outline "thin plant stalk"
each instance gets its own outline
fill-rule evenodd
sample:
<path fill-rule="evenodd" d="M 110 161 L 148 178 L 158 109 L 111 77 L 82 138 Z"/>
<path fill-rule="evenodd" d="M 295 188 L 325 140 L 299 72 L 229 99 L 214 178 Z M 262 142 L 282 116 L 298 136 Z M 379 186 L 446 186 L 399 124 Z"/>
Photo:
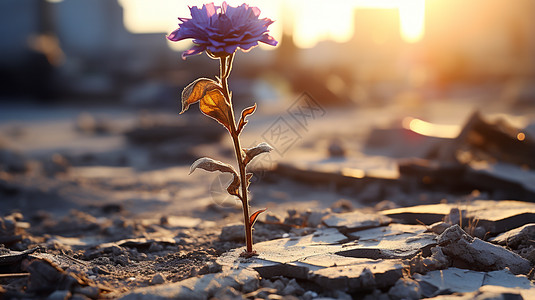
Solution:
<path fill-rule="evenodd" d="M 252 228 L 249 215 L 248 193 L 247 189 L 246 168 L 244 161 L 244 156 L 236 127 L 234 113 L 232 107 L 232 102 L 228 88 L 228 84 L 227 80 L 231 72 L 234 53 L 226 57 L 220 57 L 220 82 L 225 99 L 227 100 L 231 108 L 229 113 L 230 125 L 231 129 L 230 134 L 232 138 L 239 170 L 240 181 L 241 185 L 241 192 L 240 199 L 242 202 L 245 229 L 246 251 L 247 254 L 253 254 Z"/>

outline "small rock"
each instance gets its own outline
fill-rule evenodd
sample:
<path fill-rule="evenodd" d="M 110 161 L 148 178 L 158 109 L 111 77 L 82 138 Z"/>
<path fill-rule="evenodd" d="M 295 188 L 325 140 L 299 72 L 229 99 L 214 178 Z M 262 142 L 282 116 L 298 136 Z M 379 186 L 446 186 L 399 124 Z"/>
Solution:
<path fill-rule="evenodd" d="M 408 299 L 406 300 L 413 299 L 420 299 L 421 295 L 420 287 L 418 283 L 412 279 L 404 278 L 400 278 L 393 287 L 389 290 L 388 294 L 391 299 L 395 300 Z"/>
<path fill-rule="evenodd" d="M 448 228 L 453 224 L 449 223 L 448 223 L 440 221 L 432 224 L 429 226 L 430 230 L 435 233 L 440 235 L 441 234 Z"/>
<path fill-rule="evenodd" d="M 306 291 L 302 296 L 302 299 L 305 300 L 310 300 L 314 299 L 318 297 L 318 294 L 316 292 L 312 291 L 308 290 L 310 291 Z"/>
<path fill-rule="evenodd" d="M 245 293 L 249 293 L 258 289 L 259 285 L 259 280 L 257 279 L 253 279 L 255 280 L 249 280 L 245 281 L 242 285 L 241 291 Z"/>
<path fill-rule="evenodd" d="M 274 283 L 273 281 L 272 287 L 276 289 L 277 289 L 278 292 L 282 292 L 284 289 L 285 288 L 285 284 L 279 279 L 277 279 Z"/>
<path fill-rule="evenodd" d="M 162 275 L 161 273 L 157 273 L 151 278 L 150 283 L 151 285 L 155 285 L 165 283 L 166 280 L 165 279 Z"/>
<path fill-rule="evenodd" d="M 329 144 L 328 149 L 329 157 L 337 158 L 340 157 L 344 157 L 346 153 L 346 151 L 341 141 L 337 139 L 333 139 Z"/>
<path fill-rule="evenodd" d="M 329 214 L 329 210 L 323 210 L 319 211 L 307 211 L 306 216 L 307 214 L 307 226 L 310 227 L 315 228 L 322 224 L 322 222 L 323 218 Z"/>
<path fill-rule="evenodd" d="M 267 223 L 271 223 L 278 224 L 282 223 L 282 218 L 281 218 L 277 215 L 274 214 L 270 212 L 265 214 L 265 222 Z"/>
<path fill-rule="evenodd" d="M 163 250 L 164 248 L 161 244 L 154 242 L 150 244 L 148 251 L 151 252 L 158 252 Z"/>
<path fill-rule="evenodd" d="M 474 226 L 468 226 L 463 229 L 471 236 L 476 237 L 480 239 L 484 240 L 487 234 L 487 230 L 484 227 L 480 226 L 472 227 Z"/>
<path fill-rule="evenodd" d="M 352 212 L 354 209 L 353 205 L 350 200 L 345 199 L 341 199 L 332 204 L 330 208 L 331 208 L 332 212 L 337 213 L 345 213 Z"/>
<path fill-rule="evenodd" d="M 285 288 L 282 290 L 281 294 L 284 295 L 295 295 L 299 296 L 303 294 L 304 293 L 304 289 L 297 283 L 295 279 L 291 279 L 287 284 Z"/>
<path fill-rule="evenodd" d="M 444 221 L 446 223 L 453 224 L 461 224 L 461 211 L 457 208 L 451 208 L 450 213 L 445 216 Z M 464 210 L 463 212 L 463 216 L 465 214 Z"/>
<path fill-rule="evenodd" d="M 70 299 L 71 297 L 71 292 L 67 290 L 57 290 L 53 292 L 45 299 L 50 300 L 63 300 Z"/>

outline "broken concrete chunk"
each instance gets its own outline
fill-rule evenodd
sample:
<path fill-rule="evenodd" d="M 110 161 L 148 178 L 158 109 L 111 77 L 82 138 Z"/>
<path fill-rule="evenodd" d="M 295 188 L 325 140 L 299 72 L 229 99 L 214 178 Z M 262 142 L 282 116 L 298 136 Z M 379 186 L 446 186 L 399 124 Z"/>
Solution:
<path fill-rule="evenodd" d="M 425 275 L 415 274 L 414 279 L 419 283 L 423 297 L 432 297 L 441 294 L 466 293 L 485 290 L 481 286 L 498 286 L 502 288 L 515 288 L 517 291 L 521 289 L 526 290 L 532 290 L 535 286 L 524 276 L 516 276 L 506 269 L 504 270 L 489 272 L 480 272 L 456 268 L 451 268 L 443 270 L 438 270 L 430 272 Z"/>
<path fill-rule="evenodd" d="M 402 277 L 402 272 L 403 266 L 401 260 L 370 260 L 363 263 L 336 267 L 325 268 L 311 272 L 309 278 L 324 288 L 335 289 L 351 292 L 376 288 L 384 288 L 394 285 L 397 280 Z"/>
<path fill-rule="evenodd" d="M 30 274 L 27 291 L 37 293 L 50 293 L 56 290 L 72 290 L 76 287 L 80 287 L 83 283 L 83 281 L 73 274 L 64 271 L 46 260 L 33 260 L 28 266 L 28 270 Z"/>
<path fill-rule="evenodd" d="M 323 220 L 324 224 L 329 227 L 333 227 L 337 228 L 342 231 L 347 232 L 353 232 L 359 230 L 381 226 L 389 224 L 392 221 L 389 217 L 377 214 L 370 214 L 364 213 L 357 211 L 347 213 L 333 214 L 327 217 Z"/>
<path fill-rule="evenodd" d="M 530 223 L 518 228 L 513 229 L 509 231 L 503 233 L 489 240 L 492 242 L 502 245 L 515 249 L 521 244 L 532 244 L 528 241 L 535 240 L 535 223 Z"/>
<path fill-rule="evenodd" d="M 523 275 L 515 275 L 511 273 L 507 268 L 503 270 L 497 271 L 487 272 L 483 280 L 483 285 L 490 285 L 506 287 L 512 288 L 527 289 L 533 288 L 535 287 L 527 277 Z"/>
<path fill-rule="evenodd" d="M 429 249 L 435 245 L 436 234 L 432 233 L 426 233 L 426 227 L 420 225 L 390 224 L 390 226 L 373 228 L 347 234 L 351 237 L 358 240 L 354 248 L 338 252 L 336 254 L 344 256 L 366 258 L 377 259 L 382 258 L 386 259 L 399 258 L 409 258 L 413 257 L 422 251 L 429 253 Z"/>
<path fill-rule="evenodd" d="M 511 125 L 504 119 L 500 119 L 492 122 L 484 119 L 480 113 L 476 111 L 470 117 L 458 137 L 445 146 L 439 149 L 438 158 L 442 160 L 450 160 L 459 159 L 459 151 L 469 152 L 471 158 L 476 160 L 491 157 L 497 160 L 520 165 L 527 165 L 531 167 L 535 167 L 535 158 L 532 153 L 535 153 L 535 142 L 527 136 L 522 141 L 516 137 L 520 130 Z"/>
<path fill-rule="evenodd" d="M 233 270 L 212 274 L 208 274 L 198 277 L 192 277 L 179 282 L 135 289 L 120 298 L 125 300 L 140 299 L 182 299 L 186 300 L 204 299 L 208 299 L 213 296 L 219 291 L 231 287 L 238 290 L 242 290 L 242 287 L 253 284 L 258 287 L 259 278 L 257 272 L 247 269 Z"/>
<path fill-rule="evenodd" d="M 442 251 L 452 259 L 454 266 L 459 266 L 472 269 L 488 271 L 493 270 L 500 270 L 507 267 L 515 274 L 527 274 L 531 268 L 530 262 L 517 254 L 499 246 L 483 241 L 478 238 L 474 238 L 470 236 L 457 225 L 454 225 L 446 230 L 437 238 L 438 244 L 442 247 Z"/>
<path fill-rule="evenodd" d="M 421 288 L 422 296 L 427 297 L 432 297 L 440 294 L 463 293 L 476 291 L 480 287 L 483 285 L 484 273 L 470 270 L 454 268 L 448 268 L 450 269 L 432 271 L 427 273 L 426 275 L 416 274 L 413 277 L 419 284 Z"/>
<path fill-rule="evenodd" d="M 389 217 L 411 224 L 432 224 L 443 220 L 446 214 L 450 212 L 452 208 L 458 208 L 462 216 L 462 224 L 469 224 L 476 221 L 478 226 L 482 226 L 490 234 L 498 234 L 529 223 L 535 223 L 535 203 L 528 203 L 520 201 L 503 201 L 477 200 L 467 204 L 446 203 L 429 205 L 424 205 L 400 208 L 383 211 L 381 213 Z"/>

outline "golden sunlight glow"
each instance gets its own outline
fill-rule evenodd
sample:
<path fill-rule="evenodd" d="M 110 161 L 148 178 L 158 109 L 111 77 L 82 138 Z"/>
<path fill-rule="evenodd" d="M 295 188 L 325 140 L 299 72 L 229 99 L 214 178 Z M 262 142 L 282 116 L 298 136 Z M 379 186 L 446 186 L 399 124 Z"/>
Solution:
<path fill-rule="evenodd" d="M 520 141 L 524 141 L 525 139 L 525 134 L 523 132 L 519 132 L 517 135 L 517 139 Z"/>
<path fill-rule="evenodd" d="M 190 17 L 189 7 L 194 6 L 201 7 L 203 4 L 211 2 L 207 0 L 188 0 L 186 4 L 184 1 L 168 0 L 118 0 L 124 11 L 124 23 L 127 30 L 134 33 L 164 33 L 169 34 L 178 27 L 178 17 Z M 267 17 L 276 21 L 269 27 L 270 33 L 276 40 L 280 40 L 282 35 L 282 23 L 279 17 L 281 15 L 279 1 L 274 1 L 247 0 L 248 5 L 259 7 L 261 11 L 260 19 Z M 191 46 L 191 41 L 168 42 L 168 46 L 178 51 L 182 51 Z M 246 0 L 227 0 L 228 5 L 237 6 L 243 4 Z M 275 47 L 260 44 L 260 48 L 272 49 Z M 218 1 L 213 1 L 218 5 Z"/>
<path fill-rule="evenodd" d="M 354 20 L 355 10 L 361 8 L 375 8 L 398 9 L 400 20 L 400 35 L 405 42 L 412 43 L 421 40 L 424 34 L 425 6 L 425 0 L 332 0 L 327 3 L 323 0 L 294 0 L 290 1 L 276 0 L 269 1 L 247 0 L 248 5 L 259 7 L 262 12 L 261 17 L 268 17 L 277 21 L 270 26 L 270 33 L 275 39 L 280 40 L 282 36 L 284 20 L 285 30 L 291 30 L 296 44 L 299 48 L 309 48 L 315 46 L 319 41 L 330 40 L 341 43 L 349 41 L 354 33 Z M 188 6 L 200 6 L 209 1 L 203 0 L 189 0 L 186 6 L 183 1 L 169 0 L 118 0 L 124 10 L 124 24 L 129 31 L 135 33 L 169 33 L 178 26 L 177 16 L 190 17 Z M 192 45 L 190 41 L 169 44 L 175 49 L 182 50 Z M 226 0 L 231 6 L 241 5 L 245 0 Z M 275 47 L 260 45 L 265 49 L 272 49 Z"/>
<path fill-rule="evenodd" d="M 403 128 L 407 129 L 419 134 L 427 136 L 443 138 L 453 138 L 457 137 L 460 132 L 461 127 L 456 125 L 443 125 L 430 123 L 422 120 L 409 117 L 403 119 L 402 124 Z"/>
<path fill-rule="evenodd" d="M 424 34 L 425 16 L 425 0 L 408 0 L 404 1 L 399 1 L 400 27 L 401 35 L 404 41 L 410 43 L 414 43 L 419 41 L 423 38 Z"/>

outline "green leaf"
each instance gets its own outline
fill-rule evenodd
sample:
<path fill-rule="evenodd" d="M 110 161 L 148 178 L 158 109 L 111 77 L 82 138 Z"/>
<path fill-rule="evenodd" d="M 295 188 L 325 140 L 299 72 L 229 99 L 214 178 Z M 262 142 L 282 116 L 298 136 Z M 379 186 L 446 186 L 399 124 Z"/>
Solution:
<path fill-rule="evenodd" d="M 267 208 L 263 209 L 257 211 L 250 216 L 250 226 L 253 227 L 260 213 L 261 213 L 267 210 Z"/>
<path fill-rule="evenodd" d="M 240 120 L 239 121 L 237 129 L 237 133 L 240 134 L 246 124 L 247 124 L 248 120 L 246 120 L 246 117 L 249 115 L 253 114 L 255 111 L 257 106 L 256 103 L 253 106 L 246 108 L 242 111 Z"/>
<path fill-rule="evenodd" d="M 204 157 L 197 160 L 191 165 L 189 174 L 193 173 L 197 168 L 199 168 L 212 172 L 217 171 L 229 173 L 233 174 L 236 178 L 238 176 L 236 171 L 233 166 L 230 165 L 207 157 Z"/>
<path fill-rule="evenodd" d="M 264 142 L 261 143 L 255 147 L 247 149 L 244 149 L 245 154 L 244 163 L 246 165 L 255 157 L 260 154 L 272 151 L 273 149 L 270 145 Z"/>
<path fill-rule="evenodd" d="M 215 89 L 221 89 L 220 85 L 215 81 L 211 79 L 205 78 L 199 78 L 185 87 L 182 93 L 182 109 L 180 114 L 184 113 L 188 109 L 190 105 L 195 103 L 200 100 L 205 96 L 208 91 Z"/>

